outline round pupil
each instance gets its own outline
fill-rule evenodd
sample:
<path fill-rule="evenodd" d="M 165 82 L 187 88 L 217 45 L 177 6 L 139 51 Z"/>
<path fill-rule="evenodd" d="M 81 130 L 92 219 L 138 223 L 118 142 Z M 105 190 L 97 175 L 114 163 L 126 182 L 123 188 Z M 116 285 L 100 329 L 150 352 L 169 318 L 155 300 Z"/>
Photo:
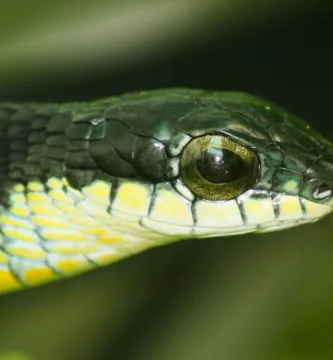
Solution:
<path fill-rule="evenodd" d="M 244 169 L 244 164 L 241 158 L 237 155 L 229 150 L 212 147 L 205 150 L 201 152 L 197 160 L 197 168 L 200 174 L 207 180 L 213 183 L 226 183 L 232 181 L 236 179 L 243 173 Z"/>

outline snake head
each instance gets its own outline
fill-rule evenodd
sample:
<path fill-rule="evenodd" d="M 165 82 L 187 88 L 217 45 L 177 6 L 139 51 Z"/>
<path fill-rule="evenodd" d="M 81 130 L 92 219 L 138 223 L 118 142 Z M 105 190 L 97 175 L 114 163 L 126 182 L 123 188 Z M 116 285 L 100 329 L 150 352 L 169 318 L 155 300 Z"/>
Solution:
<path fill-rule="evenodd" d="M 216 93 L 199 90 L 170 89 L 136 93 L 90 103 L 55 105 L 30 104 L 26 105 L 0 103 L 0 112 L 2 145 L 4 149 L 0 175 L 2 179 L 0 215 L 0 293 L 39 284 L 108 264 L 152 247 L 191 237 L 215 237 L 254 232 L 269 232 L 316 221 L 331 212 L 333 201 L 333 145 L 301 119 L 282 108 L 261 98 L 243 93 Z"/>
<path fill-rule="evenodd" d="M 259 97 L 240 92 L 212 92 L 197 90 L 170 89 L 131 95 L 109 105 L 101 116 L 104 120 L 99 122 L 91 132 L 93 138 L 88 148 L 94 164 L 102 174 L 99 178 L 111 177 L 107 181 L 112 184 L 112 194 L 109 209 L 112 214 L 137 215 L 140 226 L 154 233 L 172 237 L 213 236 L 229 235 L 250 232 L 264 232 L 282 229 L 318 220 L 332 210 L 333 171 L 332 144 L 301 119 L 279 106 Z M 81 178 L 74 173 L 72 185 Z"/>
<path fill-rule="evenodd" d="M 180 161 L 182 180 L 195 196 L 196 200 L 195 208 L 212 209 L 196 212 L 197 232 L 201 233 L 202 227 L 211 226 L 226 228 L 225 234 L 236 234 L 246 232 L 265 232 L 287 228 L 306 223 L 317 221 L 331 211 L 333 202 L 333 169 L 332 144 L 301 119 L 282 108 L 266 100 L 244 93 L 218 93 L 199 98 L 199 108 L 178 121 L 177 127 L 191 139 L 183 149 Z M 225 232 L 215 230 L 220 235 Z"/>

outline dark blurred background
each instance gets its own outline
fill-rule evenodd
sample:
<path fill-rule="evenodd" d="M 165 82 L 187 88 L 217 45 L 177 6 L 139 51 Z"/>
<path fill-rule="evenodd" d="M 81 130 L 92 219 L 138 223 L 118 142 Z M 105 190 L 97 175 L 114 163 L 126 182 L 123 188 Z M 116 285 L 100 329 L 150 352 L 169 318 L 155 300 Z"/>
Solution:
<path fill-rule="evenodd" d="M 187 241 L 152 250 L 108 267 L 56 283 L 0 297 L 0 360 L 98 360 L 102 359 L 141 360 L 216 360 L 326 360 L 333 358 L 333 219 L 328 217 L 319 223 L 276 233 L 225 238 Z M 242 90 L 264 96 L 303 117 L 333 141 L 332 105 L 333 91 L 333 13 L 327 2 L 293 1 L 197 0 L 171 1 L 156 0 L 94 1 L 75 0 L 69 1 L 13 0 L 0 3 L 0 100 L 67 101 L 90 100 L 136 90 L 178 86 L 223 90 Z"/>

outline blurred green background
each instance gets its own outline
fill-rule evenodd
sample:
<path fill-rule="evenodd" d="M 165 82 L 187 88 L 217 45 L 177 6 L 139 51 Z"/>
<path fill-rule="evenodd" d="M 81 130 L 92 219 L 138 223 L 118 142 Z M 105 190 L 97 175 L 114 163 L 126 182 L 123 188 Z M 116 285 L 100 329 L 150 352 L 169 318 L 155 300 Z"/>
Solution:
<path fill-rule="evenodd" d="M 108 267 L 53 284 L 0 297 L 0 360 L 67 360 L 72 359 L 171 360 L 327 360 L 333 358 L 333 219 L 328 217 L 318 223 L 278 233 L 203 240 L 191 240 L 152 250 Z M 333 65 L 333 13 L 325 1 L 183 0 L 138 0 L 96 1 L 74 0 L 42 1 L 2 0 L 0 7 L 0 100 L 69 101 L 94 99 L 130 91 L 173 86 L 195 87 L 219 90 L 242 90 L 262 95 L 299 114 L 333 141 L 332 103 Z"/>

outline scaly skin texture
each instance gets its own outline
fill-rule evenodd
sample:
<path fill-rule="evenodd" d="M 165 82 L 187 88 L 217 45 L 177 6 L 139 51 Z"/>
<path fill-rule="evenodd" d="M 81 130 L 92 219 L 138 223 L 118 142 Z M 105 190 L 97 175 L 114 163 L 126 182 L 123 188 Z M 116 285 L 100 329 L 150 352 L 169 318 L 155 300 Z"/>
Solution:
<path fill-rule="evenodd" d="M 316 132 L 305 122 L 274 104 L 249 94 L 185 89 L 169 89 L 128 94 L 116 98 L 104 99 L 88 103 L 48 104 L 28 104 L 0 103 L 0 193 L 1 197 L 0 220 L 0 292 L 8 292 L 71 275 L 99 266 L 105 265 L 150 248 L 186 238 L 231 235 L 244 233 L 273 231 L 315 221 L 332 210 L 333 152 L 331 143 Z M 184 178 L 183 155 L 195 148 L 193 141 L 203 136 L 214 139 L 222 139 L 241 154 L 251 152 L 256 168 L 254 180 L 240 192 L 225 200 L 216 193 L 210 200 L 198 195 Z"/>

